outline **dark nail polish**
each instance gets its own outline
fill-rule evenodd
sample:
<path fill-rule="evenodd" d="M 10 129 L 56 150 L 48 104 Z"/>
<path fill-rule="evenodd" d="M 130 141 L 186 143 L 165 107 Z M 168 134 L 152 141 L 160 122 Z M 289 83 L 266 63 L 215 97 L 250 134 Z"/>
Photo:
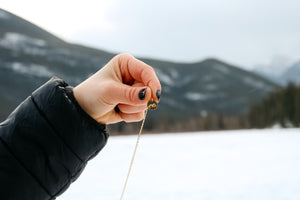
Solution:
<path fill-rule="evenodd" d="M 115 106 L 115 107 L 114 109 L 116 113 L 119 113 L 120 111 L 118 106 L 119 105 Z"/>
<path fill-rule="evenodd" d="M 159 90 L 157 90 L 156 93 L 156 95 L 159 101 L 161 95 L 161 91 Z"/>
<path fill-rule="evenodd" d="M 145 98 L 147 88 L 142 89 L 139 93 L 139 98 L 140 100 L 144 100 Z"/>

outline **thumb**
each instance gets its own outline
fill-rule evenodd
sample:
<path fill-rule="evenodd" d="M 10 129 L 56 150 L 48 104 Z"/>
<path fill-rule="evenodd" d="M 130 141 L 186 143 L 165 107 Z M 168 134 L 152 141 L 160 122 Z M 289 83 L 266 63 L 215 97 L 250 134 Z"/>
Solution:
<path fill-rule="evenodd" d="M 119 104 L 136 105 L 140 105 L 147 104 L 151 97 L 151 90 L 150 88 L 145 86 L 143 87 L 130 86 L 125 84 L 120 83 L 116 83 L 111 85 L 111 90 L 109 93 L 109 98 L 113 104 Z"/>

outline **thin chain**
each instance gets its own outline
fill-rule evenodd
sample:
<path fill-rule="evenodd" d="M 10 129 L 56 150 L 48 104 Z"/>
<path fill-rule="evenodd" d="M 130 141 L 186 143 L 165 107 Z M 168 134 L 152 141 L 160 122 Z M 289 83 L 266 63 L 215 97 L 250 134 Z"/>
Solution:
<path fill-rule="evenodd" d="M 122 200 L 126 189 L 127 184 L 130 174 L 133 164 L 135 156 L 139 142 L 142 131 L 145 121 L 147 114 L 148 110 L 148 108 L 145 112 L 144 118 L 141 125 L 138 136 L 135 147 L 133 155 L 131 161 L 128 172 L 125 183 L 123 189 L 120 199 L 121 200 Z"/>

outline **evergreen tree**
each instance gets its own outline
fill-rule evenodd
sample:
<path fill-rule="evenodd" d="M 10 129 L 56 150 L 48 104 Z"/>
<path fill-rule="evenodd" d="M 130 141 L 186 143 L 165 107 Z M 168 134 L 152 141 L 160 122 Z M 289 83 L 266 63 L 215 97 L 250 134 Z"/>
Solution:
<path fill-rule="evenodd" d="M 287 87 L 280 90 L 272 93 L 267 96 L 263 101 L 257 104 L 251 106 L 250 111 L 248 117 L 251 127 L 262 128 L 274 125 L 274 124 L 279 123 L 283 127 L 288 127 L 291 125 L 295 127 L 300 127 L 300 86 L 297 86 L 290 82 Z"/>

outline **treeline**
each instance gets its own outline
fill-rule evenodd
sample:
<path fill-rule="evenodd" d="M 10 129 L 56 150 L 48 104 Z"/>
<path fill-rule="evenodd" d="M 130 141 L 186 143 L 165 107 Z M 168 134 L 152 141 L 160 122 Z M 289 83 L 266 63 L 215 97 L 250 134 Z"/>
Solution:
<path fill-rule="evenodd" d="M 226 115 L 222 113 L 209 113 L 204 116 L 199 115 L 189 116 L 182 116 L 184 117 L 167 115 L 161 116 L 155 116 L 148 115 L 143 132 L 146 133 L 182 132 L 193 131 L 222 130 L 247 129 L 252 128 L 262 128 L 271 127 L 277 123 L 283 127 L 300 127 L 300 87 L 290 83 L 287 87 L 278 90 L 271 93 L 261 101 L 251 106 L 248 113 L 243 115 Z M 109 131 L 111 135 L 122 134 L 137 134 L 140 128 L 141 122 L 136 123 L 120 123 L 108 126 Z"/>
<path fill-rule="evenodd" d="M 297 86 L 292 83 L 290 83 L 287 87 L 269 94 L 263 101 L 257 104 L 252 105 L 249 112 L 248 119 L 251 127 L 256 128 L 263 128 L 272 126 L 275 124 L 279 124 L 283 127 L 300 127 L 300 86 Z"/>
<path fill-rule="evenodd" d="M 181 118 L 168 116 L 157 116 L 157 118 L 147 118 L 144 126 L 143 133 L 163 133 L 170 132 L 174 133 L 179 132 L 198 131 L 217 130 L 221 130 L 244 129 L 249 128 L 249 124 L 248 121 L 247 116 L 228 116 L 221 114 L 211 113 L 206 116 L 193 116 Z M 137 134 L 140 128 L 141 122 L 137 123 L 126 123 L 122 122 L 117 124 L 108 126 L 109 133 L 113 135 L 124 134 Z"/>

